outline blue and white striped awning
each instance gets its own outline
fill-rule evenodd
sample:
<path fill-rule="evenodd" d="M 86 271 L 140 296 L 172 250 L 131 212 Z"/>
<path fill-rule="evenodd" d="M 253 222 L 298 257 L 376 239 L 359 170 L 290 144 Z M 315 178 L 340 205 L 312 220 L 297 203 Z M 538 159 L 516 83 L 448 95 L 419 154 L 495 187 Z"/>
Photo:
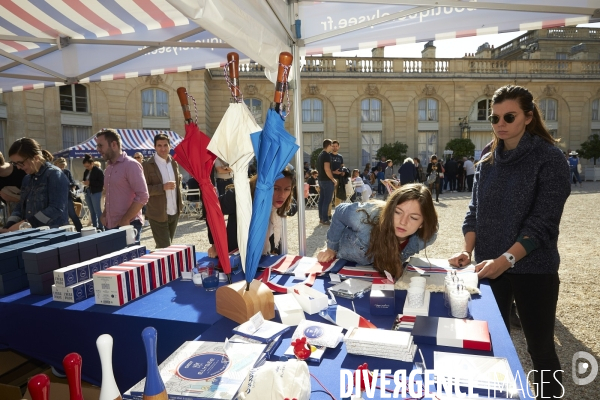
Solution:
<path fill-rule="evenodd" d="M 148 130 L 126 129 L 115 129 L 120 134 L 122 142 L 122 149 L 130 156 L 137 152 L 141 152 L 146 157 L 154 155 L 155 152 L 153 140 L 156 134 L 162 133 L 166 134 L 170 139 L 171 153 L 173 153 L 173 149 L 184 139 L 173 131 Z M 60 151 L 53 155 L 56 157 L 75 158 L 83 158 L 85 154 L 89 154 L 98 159 L 100 156 L 96 149 L 96 137 L 95 135 L 85 141 L 76 145 Z"/>

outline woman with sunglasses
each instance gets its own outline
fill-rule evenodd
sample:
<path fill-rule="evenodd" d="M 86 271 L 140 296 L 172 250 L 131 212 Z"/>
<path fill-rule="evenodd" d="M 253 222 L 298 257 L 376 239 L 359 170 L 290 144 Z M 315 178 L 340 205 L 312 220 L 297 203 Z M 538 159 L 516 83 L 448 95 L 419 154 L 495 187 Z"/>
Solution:
<path fill-rule="evenodd" d="M 21 189 L 20 200 L 1 232 L 12 231 L 19 229 L 23 223 L 27 222 L 33 227 L 45 226 L 56 227 L 68 224 L 68 215 L 67 206 L 68 202 L 69 182 L 67 178 L 60 169 L 45 160 L 40 145 L 32 138 L 21 138 L 14 142 L 9 149 L 9 157 L 13 166 L 22 170 L 27 174 L 23 179 Z"/>
<path fill-rule="evenodd" d="M 557 245 L 559 226 L 565 203 L 571 191 L 569 168 L 555 140 L 544 125 L 542 117 L 532 95 L 526 88 L 508 85 L 497 90 L 492 98 L 490 119 L 494 134 L 490 152 L 483 157 L 476 167 L 472 197 L 462 228 L 465 240 L 463 251 L 452 256 L 449 260 L 450 264 L 460 267 L 470 263 L 473 250 L 475 251 L 476 270 L 480 279 L 488 278 L 506 327 L 510 331 L 509 317 L 512 303 L 514 298 L 527 343 L 527 348 L 533 363 L 535 385 L 539 399 L 542 393 L 547 398 L 563 396 L 561 367 L 554 345 L 554 327 L 559 288 L 558 270 L 560 261 Z M 544 380 L 540 371 L 545 371 Z"/>

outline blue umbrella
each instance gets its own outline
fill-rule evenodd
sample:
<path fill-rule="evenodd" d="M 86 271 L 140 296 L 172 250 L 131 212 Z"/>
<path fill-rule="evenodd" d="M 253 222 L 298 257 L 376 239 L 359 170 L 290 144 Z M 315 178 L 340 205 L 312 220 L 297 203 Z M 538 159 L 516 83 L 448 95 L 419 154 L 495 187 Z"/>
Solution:
<path fill-rule="evenodd" d="M 284 118 L 275 110 L 269 108 L 263 130 L 252 134 L 251 138 L 257 162 L 257 179 L 252 208 L 252 216 L 249 229 L 250 234 L 248 239 L 245 276 L 248 284 L 247 291 L 255 275 L 262 253 L 267 233 L 269 220 L 272 207 L 273 187 L 275 181 L 283 176 L 281 173 L 299 147 L 295 142 L 295 138 L 284 129 Z"/>

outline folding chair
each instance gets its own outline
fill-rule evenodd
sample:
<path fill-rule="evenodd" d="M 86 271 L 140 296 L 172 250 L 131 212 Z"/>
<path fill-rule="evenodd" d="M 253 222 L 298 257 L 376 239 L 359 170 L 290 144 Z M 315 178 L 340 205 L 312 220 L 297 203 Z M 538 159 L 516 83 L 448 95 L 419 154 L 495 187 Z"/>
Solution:
<path fill-rule="evenodd" d="M 382 182 L 386 189 L 389 195 L 390 194 L 394 191 L 394 190 L 400 186 L 400 182 L 394 180 L 386 179 L 387 180 L 382 180 Z M 393 185 L 395 184 L 399 185 L 397 186 Z"/>
<path fill-rule="evenodd" d="M 186 215 L 191 216 L 198 215 L 200 212 L 200 201 L 192 201 L 188 200 L 189 197 L 196 196 L 200 196 L 200 189 L 190 189 L 186 191 L 182 191 L 183 207 L 182 211 L 182 215 Z"/>

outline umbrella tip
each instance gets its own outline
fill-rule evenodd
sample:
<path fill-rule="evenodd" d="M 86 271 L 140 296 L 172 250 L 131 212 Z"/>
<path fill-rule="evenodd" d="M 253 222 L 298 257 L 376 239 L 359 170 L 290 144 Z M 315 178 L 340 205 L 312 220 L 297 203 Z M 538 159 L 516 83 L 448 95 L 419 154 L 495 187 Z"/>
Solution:
<path fill-rule="evenodd" d="M 250 289 L 250 282 L 247 282 L 246 291 L 249 291 Z"/>
<path fill-rule="evenodd" d="M 231 284 L 232 284 L 231 274 L 229 272 L 227 275 L 228 283 Z"/>

